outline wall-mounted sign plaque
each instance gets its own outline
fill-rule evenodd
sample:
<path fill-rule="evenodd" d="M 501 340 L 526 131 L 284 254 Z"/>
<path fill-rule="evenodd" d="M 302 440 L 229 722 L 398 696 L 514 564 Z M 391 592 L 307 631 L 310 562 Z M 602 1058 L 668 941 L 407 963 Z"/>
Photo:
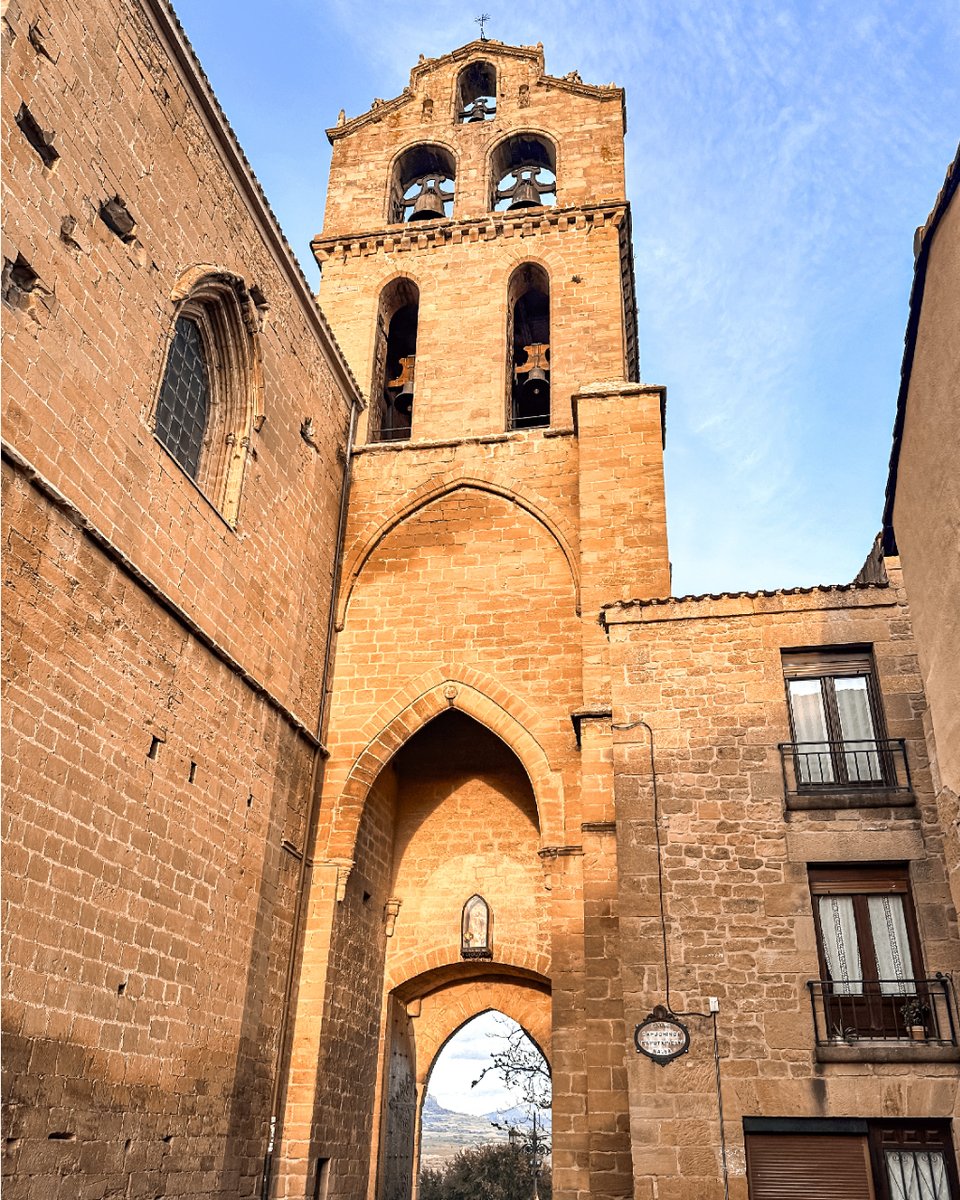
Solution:
<path fill-rule="evenodd" d="M 636 1050 L 661 1065 L 665 1065 L 688 1051 L 690 1043 L 689 1029 L 662 1005 L 656 1005 L 649 1016 L 635 1028 L 634 1038 Z"/>

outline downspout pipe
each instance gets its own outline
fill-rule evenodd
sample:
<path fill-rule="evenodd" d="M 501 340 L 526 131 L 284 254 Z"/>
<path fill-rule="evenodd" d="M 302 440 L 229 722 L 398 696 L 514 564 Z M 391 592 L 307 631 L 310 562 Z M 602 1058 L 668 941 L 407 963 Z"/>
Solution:
<path fill-rule="evenodd" d="M 286 972 L 282 1010 L 271 1094 L 267 1149 L 265 1153 L 260 1200 L 269 1200 L 275 1161 L 275 1145 L 282 1129 L 279 1110 L 283 1087 L 283 1068 L 292 1019 L 294 985 L 306 903 L 308 878 L 328 752 L 323 742 L 328 717 L 338 597 L 341 583 L 347 515 L 352 472 L 352 459 L 358 414 L 363 405 L 359 398 L 353 397 L 341 485 L 334 570 L 325 640 L 321 679 L 321 692 L 316 731 L 318 746 L 314 753 L 310 783 L 309 800 L 304 828 L 304 842 L 299 860 L 295 905 Z"/>

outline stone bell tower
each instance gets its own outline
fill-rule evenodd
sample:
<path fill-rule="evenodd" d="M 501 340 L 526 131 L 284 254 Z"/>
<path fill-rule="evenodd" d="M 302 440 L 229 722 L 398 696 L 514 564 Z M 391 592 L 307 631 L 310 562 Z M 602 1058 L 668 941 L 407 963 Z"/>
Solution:
<path fill-rule="evenodd" d="M 322 270 L 321 304 L 369 402 L 357 432 L 337 620 L 338 633 L 330 725 L 281 1154 L 290 1194 L 377 1200 L 409 1200 L 416 1195 L 420 1113 L 434 1060 L 446 1040 L 472 1016 L 493 1007 L 516 1018 L 540 1045 L 552 1067 L 554 1193 L 560 1198 L 632 1196 L 625 1071 L 627 1037 L 620 997 L 609 668 L 598 614 L 604 602 L 669 594 L 662 465 L 664 391 L 639 382 L 629 207 L 625 199 L 623 90 L 545 74 L 543 49 L 481 40 L 414 67 L 405 92 L 328 131 L 333 153 L 324 229 L 312 244 Z M 490 913 L 490 953 L 469 953 L 461 938 L 463 914 L 479 895 Z"/>

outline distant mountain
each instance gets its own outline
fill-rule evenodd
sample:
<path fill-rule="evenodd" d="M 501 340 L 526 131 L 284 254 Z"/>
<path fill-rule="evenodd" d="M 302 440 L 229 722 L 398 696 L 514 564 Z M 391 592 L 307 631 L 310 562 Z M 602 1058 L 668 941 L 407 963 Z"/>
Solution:
<path fill-rule="evenodd" d="M 508 1139 L 507 1127 L 512 1126 L 529 1129 L 532 1123 L 526 1109 L 516 1107 L 484 1115 L 465 1114 L 443 1108 L 429 1093 L 423 1106 L 422 1121 L 421 1166 L 437 1169 L 461 1150 L 481 1145 L 497 1144 Z M 538 1121 L 548 1132 L 550 1128 L 550 1111 L 539 1113 Z M 495 1128 L 494 1122 L 504 1128 Z"/>

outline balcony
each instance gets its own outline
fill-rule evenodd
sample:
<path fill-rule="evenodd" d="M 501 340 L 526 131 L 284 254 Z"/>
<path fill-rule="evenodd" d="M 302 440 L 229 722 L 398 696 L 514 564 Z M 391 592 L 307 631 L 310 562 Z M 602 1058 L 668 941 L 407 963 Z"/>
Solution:
<path fill-rule="evenodd" d="M 814 1026 L 818 1061 L 954 1061 L 959 1060 L 956 999 L 951 978 L 939 973 L 934 978 L 915 980 L 815 980 L 808 983 Z"/>
<path fill-rule="evenodd" d="M 915 803 L 904 739 L 857 740 L 779 743 L 787 809 L 842 808 L 906 806 Z"/>

